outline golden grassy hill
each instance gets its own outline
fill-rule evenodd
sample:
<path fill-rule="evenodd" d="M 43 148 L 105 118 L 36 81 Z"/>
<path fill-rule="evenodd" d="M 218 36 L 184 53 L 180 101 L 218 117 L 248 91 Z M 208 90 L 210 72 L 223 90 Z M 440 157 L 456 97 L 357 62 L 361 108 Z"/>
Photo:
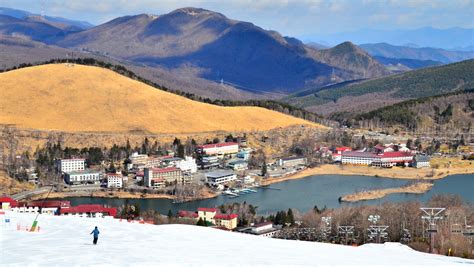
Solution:
<path fill-rule="evenodd" d="M 26 68 L 0 74 L 0 124 L 14 124 L 18 127 L 73 132 L 81 131 L 94 132 L 125 132 L 138 131 L 150 133 L 187 133 L 217 131 L 237 131 L 266 130 L 298 124 L 315 125 L 304 120 L 262 108 L 254 107 L 221 107 L 198 102 L 156 89 L 103 68 L 79 65 L 69 66 L 62 64 L 52 64 Z"/>

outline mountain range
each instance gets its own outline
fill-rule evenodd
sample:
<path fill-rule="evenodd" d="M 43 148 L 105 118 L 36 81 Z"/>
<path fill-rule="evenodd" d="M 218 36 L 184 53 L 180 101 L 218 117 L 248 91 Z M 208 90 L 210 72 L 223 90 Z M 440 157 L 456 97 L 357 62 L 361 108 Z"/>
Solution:
<path fill-rule="evenodd" d="M 399 58 L 421 60 L 429 60 L 434 61 L 441 62 L 445 64 L 450 63 L 466 60 L 474 58 L 474 51 L 451 51 L 439 48 L 427 47 L 423 47 L 417 48 L 405 46 L 398 46 L 386 43 L 378 43 L 374 44 L 363 44 L 359 46 L 372 56 L 376 56 L 390 58 Z"/>
<path fill-rule="evenodd" d="M 26 11 L 15 9 L 0 7 L 0 15 L 2 15 L 16 18 L 21 20 L 43 22 L 41 23 L 49 24 L 60 29 L 68 31 L 75 31 L 87 29 L 95 26 L 85 21 L 72 20 L 60 17 L 42 16 L 38 14 L 34 14 Z"/>
<path fill-rule="evenodd" d="M 413 29 L 386 30 L 368 29 L 363 29 L 351 32 L 347 32 L 314 36 L 307 36 L 303 39 L 324 43 L 335 44 L 350 40 L 356 44 L 373 43 L 379 43 L 384 42 L 399 46 L 424 47 L 435 47 L 450 50 L 467 50 L 473 47 L 474 33 L 474 28 L 462 28 L 456 27 L 445 29 L 438 29 L 431 27 L 421 27 L 423 28 Z"/>
<path fill-rule="evenodd" d="M 192 73 L 194 77 L 207 80 L 217 84 L 226 85 L 249 92 L 260 94 L 276 93 L 285 94 L 313 86 L 321 86 L 340 81 L 384 76 L 390 73 L 385 67 L 362 50 L 351 43 L 347 42 L 330 49 L 320 50 L 307 46 L 295 38 L 285 37 L 274 31 L 267 31 L 251 23 L 233 20 L 219 13 L 197 8 L 183 8 L 160 16 L 144 14 L 132 16 L 121 17 L 100 25 L 80 31 L 69 32 L 42 22 L 13 18 L 4 18 L 4 22 L 0 24 L 0 34 L 29 37 L 35 41 L 47 44 L 108 57 L 153 67 L 164 68 L 178 72 Z"/>

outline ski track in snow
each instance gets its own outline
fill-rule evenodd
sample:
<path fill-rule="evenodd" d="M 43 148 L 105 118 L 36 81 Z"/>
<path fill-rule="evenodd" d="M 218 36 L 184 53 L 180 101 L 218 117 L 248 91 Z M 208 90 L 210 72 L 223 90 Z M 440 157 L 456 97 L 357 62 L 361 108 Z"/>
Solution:
<path fill-rule="evenodd" d="M 474 261 L 459 258 L 434 255 L 418 252 L 398 243 L 369 244 L 358 247 L 299 241 L 273 239 L 189 225 L 145 225 L 112 219 L 67 217 L 39 215 L 40 232 L 17 231 L 17 223 L 30 227 L 36 215 L 11 213 L 0 215 L 0 266 L 158 266 L 302 266 L 348 266 L 474 266 Z M 100 231 L 98 245 L 93 245 L 91 232 L 96 225 Z M 4 216 L 10 217 L 10 224 L 5 223 Z"/>

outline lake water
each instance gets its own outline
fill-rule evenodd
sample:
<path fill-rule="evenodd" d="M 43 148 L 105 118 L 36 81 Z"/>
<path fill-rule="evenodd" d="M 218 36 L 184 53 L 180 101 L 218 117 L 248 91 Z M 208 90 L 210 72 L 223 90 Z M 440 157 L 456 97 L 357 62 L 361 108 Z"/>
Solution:
<path fill-rule="evenodd" d="M 139 204 L 141 210 L 153 209 L 167 215 L 169 209 L 175 213 L 179 210 L 195 210 L 199 207 L 215 207 L 225 203 L 246 202 L 258 207 L 257 212 L 262 215 L 273 213 L 280 210 L 291 208 L 305 212 L 316 206 L 334 208 L 344 205 L 379 204 L 386 202 L 397 202 L 414 200 L 425 202 L 434 194 L 459 194 L 464 200 L 474 203 L 474 175 L 452 175 L 440 180 L 436 180 L 432 189 L 424 194 L 393 194 L 378 200 L 365 201 L 353 204 L 339 202 L 338 198 L 343 195 L 363 190 L 404 186 L 412 180 L 382 178 L 363 176 L 321 175 L 308 177 L 301 179 L 286 181 L 270 185 L 270 187 L 281 189 L 277 190 L 259 188 L 257 193 L 246 194 L 236 198 L 232 198 L 222 195 L 215 198 L 176 204 L 167 199 L 113 199 L 84 197 L 68 198 L 72 205 L 85 204 L 106 204 L 110 206 L 120 206 L 127 201 L 131 204 Z"/>

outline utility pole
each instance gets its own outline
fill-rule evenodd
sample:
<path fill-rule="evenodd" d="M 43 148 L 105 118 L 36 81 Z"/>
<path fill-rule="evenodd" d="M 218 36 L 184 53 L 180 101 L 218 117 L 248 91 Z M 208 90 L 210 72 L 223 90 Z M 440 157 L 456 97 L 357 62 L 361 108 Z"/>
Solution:
<path fill-rule="evenodd" d="M 420 217 L 429 224 L 426 230 L 428 232 L 430 241 L 430 246 L 429 253 L 433 253 L 434 251 L 434 243 L 435 235 L 437 232 L 437 226 L 436 222 L 444 218 L 445 217 L 440 214 L 445 211 L 445 208 L 420 208 L 423 212 L 425 214 Z"/>

